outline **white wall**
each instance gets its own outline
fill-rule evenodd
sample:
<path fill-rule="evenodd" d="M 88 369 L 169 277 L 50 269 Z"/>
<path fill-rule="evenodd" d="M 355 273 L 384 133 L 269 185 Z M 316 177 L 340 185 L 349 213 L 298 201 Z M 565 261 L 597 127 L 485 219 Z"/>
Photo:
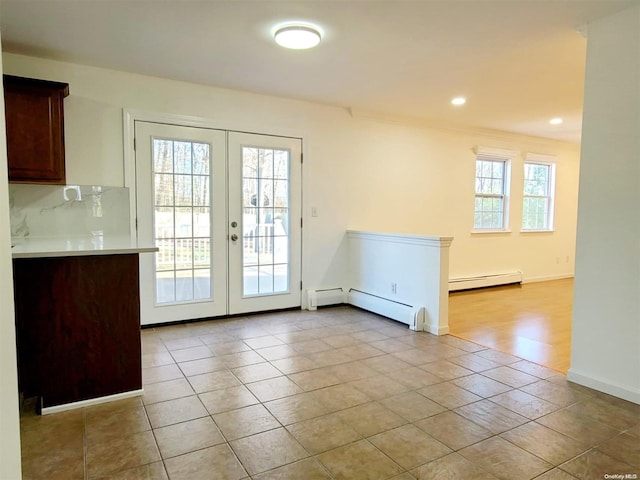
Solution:
<path fill-rule="evenodd" d="M 640 85 L 640 6 L 588 25 L 588 40 L 579 205 L 571 367 L 567 377 L 577 382 L 640 403 Z"/>
<path fill-rule="evenodd" d="M 408 324 L 416 330 L 425 330 L 436 335 L 443 335 L 449 333 L 448 313 L 448 276 L 450 237 L 430 237 L 419 235 L 403 235 L 349 230 L 348 234 L 349 240 L 349 278 L 348 303 L 380 314 Z M 425 319 L 417 318 L 424 307 Z"/>
<path fill-rule="evenodd" d="M 5 54 L 3 58 L 6 73 L 69 82 L 71 95 L 65 100 L 67 179 L 69 183 L 123 186 L 122 108 L 186 115 L 211 119 L 222 128 L 251 130 L 305 137 L 305 155 L 303 188 L 305 217 L 303 271 L 305 288 L 327 288 L 343 286 L 346 272 L 346 245 L 344 233 L 347 228 L 455 237 L 451 250 L 451 277 L 522 270 L 526 280 L 573 275 L 573 266 L 579 157 L 577 145 L 547 140 L 504 134 L 463 133 L 431 129 L 351 116 L 346 109 L 179 82 L 10 54 Z M 516 159 L 513 166 L 512 234 L 472 236 L 475 158 L 472 148 L 479 145 L 558 156 L 556 231 L 551 234 L 520 234 L 519 217 L 521 212 L 522 158 Z M 317 208 L 319 216 L 312 219 L 309 214 L 311 205 Z"/>
<path fill-rule="evenodd" d="M 0 479 L 12 480 L 21 478 L 20 442 L 15 334 L 14 305 L 13 298 L 12 272 L 10 222 L 8 192 L 5 127 L 4 108 L 0 114 L 0 269 L 3 279 L 0 283 Z M 4 105 L 4 99 L 2 90 L 0 90 L 0 105 Z M 2 75 L 2 65 L 0 65 L 0 75 Z"/>
<path fill-rule="evenodd" d="M 454 278 L 521 270 L 526 281 L 572 276 L 573 269 L 579 166 L 578 146 L 532 138 L 427 129 L 364 120 L 357 123 L 350 131 L 356 152 L 345 167 L 352 191 L 351 228 L 362 230 L 383 230 L 454 237 L 450 255 L 450 277 Z M 479 145 L 532 153 L 544 153 L 558 156 L 557 179 L 556 231 L 552 233 L 520 233 L 522 208 L 523 156 L 515 158 L 512 164 L 512 177 L 510 227 L 512 232 L 508 234 L 471 234 L 473 219 L 475 164 L 474 148 Z"/>

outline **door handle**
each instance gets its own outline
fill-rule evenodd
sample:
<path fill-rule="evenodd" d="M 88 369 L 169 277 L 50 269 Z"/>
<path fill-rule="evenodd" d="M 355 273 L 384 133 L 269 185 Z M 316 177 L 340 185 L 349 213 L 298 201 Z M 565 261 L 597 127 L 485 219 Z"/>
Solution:
<path fill-rule="evenodd" d="M 235 242 L 236 241 L 238 240 L 238 235 L 236 234 L 232 234 L 230 238 L 231 238 L 231 240 Z"/>

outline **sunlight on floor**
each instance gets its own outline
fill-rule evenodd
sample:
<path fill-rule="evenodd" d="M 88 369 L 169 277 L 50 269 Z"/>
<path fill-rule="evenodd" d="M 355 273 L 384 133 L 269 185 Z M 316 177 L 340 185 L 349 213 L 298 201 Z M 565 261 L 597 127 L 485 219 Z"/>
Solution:
<path fill-rule="evenodd" d="M 571 330 L 573 295 L 573 278 L 552 281 L 451 293 L 449 299 L 449 316 L 450 330 L 452 334 L 479 344 L 521 357 L 531 361 L 565 373 L 570 368 Z"/>

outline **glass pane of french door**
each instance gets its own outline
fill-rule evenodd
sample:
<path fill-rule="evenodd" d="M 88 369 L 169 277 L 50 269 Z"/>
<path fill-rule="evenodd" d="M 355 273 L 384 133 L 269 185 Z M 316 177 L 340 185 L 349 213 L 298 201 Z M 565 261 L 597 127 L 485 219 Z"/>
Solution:
<path fill-rule="evenodd" d="M 227 254 L 226 227 L 227 205 L 226 176 L 226 135 L 224 131 L 141 122 L 136 122 L 136 182 L 138 238 L 154 244 L 160 249 L 154 257 L 141 255 L 141 316 L 143 325 L 227 314 Z"/>
<path fill-rule="evenodd" d="M 229 231 L 230 235 L 229 256 L 229 291 L 230 313 L 237 313 L 300 306 L 301 178 L 301 139 L 229 132 Z"/>
<path fill-rule="evenodd" d="M 212 299 L 211 268 L 211 211 L 210 204 L 211 178 L 209 169 L 211 148 L 208 143 L 158 138 L 154 137 L 152 143 L 153 169 L 155 245 L 159 248 L 155 263 L 156 291 L 156 303 L 161 304 L 208 299 Z"/>
<path fill-rule="evenodd" d="M 290 288 L 289 275 L 289 241 L 288 228 L 290 223 L 289 194 L 288 196 L 290 154 L 289 150 L 243 146 L 241 152 L 242 157 L 243 211 L 242 233 L 243 243 L 243 296 L 261 295 L 288 292 Z"/>

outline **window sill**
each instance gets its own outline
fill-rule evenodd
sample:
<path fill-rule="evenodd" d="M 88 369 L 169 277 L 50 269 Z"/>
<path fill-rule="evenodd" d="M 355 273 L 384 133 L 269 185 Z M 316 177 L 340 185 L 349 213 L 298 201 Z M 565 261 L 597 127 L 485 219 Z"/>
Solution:
<path fill-rule="evenodd" d="M 512 233 L 511 230 L 507 229 L 499 229 L 491 230 L 493 229 L 489 229 L 485 230 L 472 230 L 471 233 L 472 235 L 479 234 L 508 234 Z"/>
<path fill-rule="evenodd" d="M 556 231 L 553 229 L 538 229 L 536 230 L 530 229 L 526 230 L 520 230 L 520 233 L 526 233 L 524 234 L 531 233 L 552 233 Z"/>

